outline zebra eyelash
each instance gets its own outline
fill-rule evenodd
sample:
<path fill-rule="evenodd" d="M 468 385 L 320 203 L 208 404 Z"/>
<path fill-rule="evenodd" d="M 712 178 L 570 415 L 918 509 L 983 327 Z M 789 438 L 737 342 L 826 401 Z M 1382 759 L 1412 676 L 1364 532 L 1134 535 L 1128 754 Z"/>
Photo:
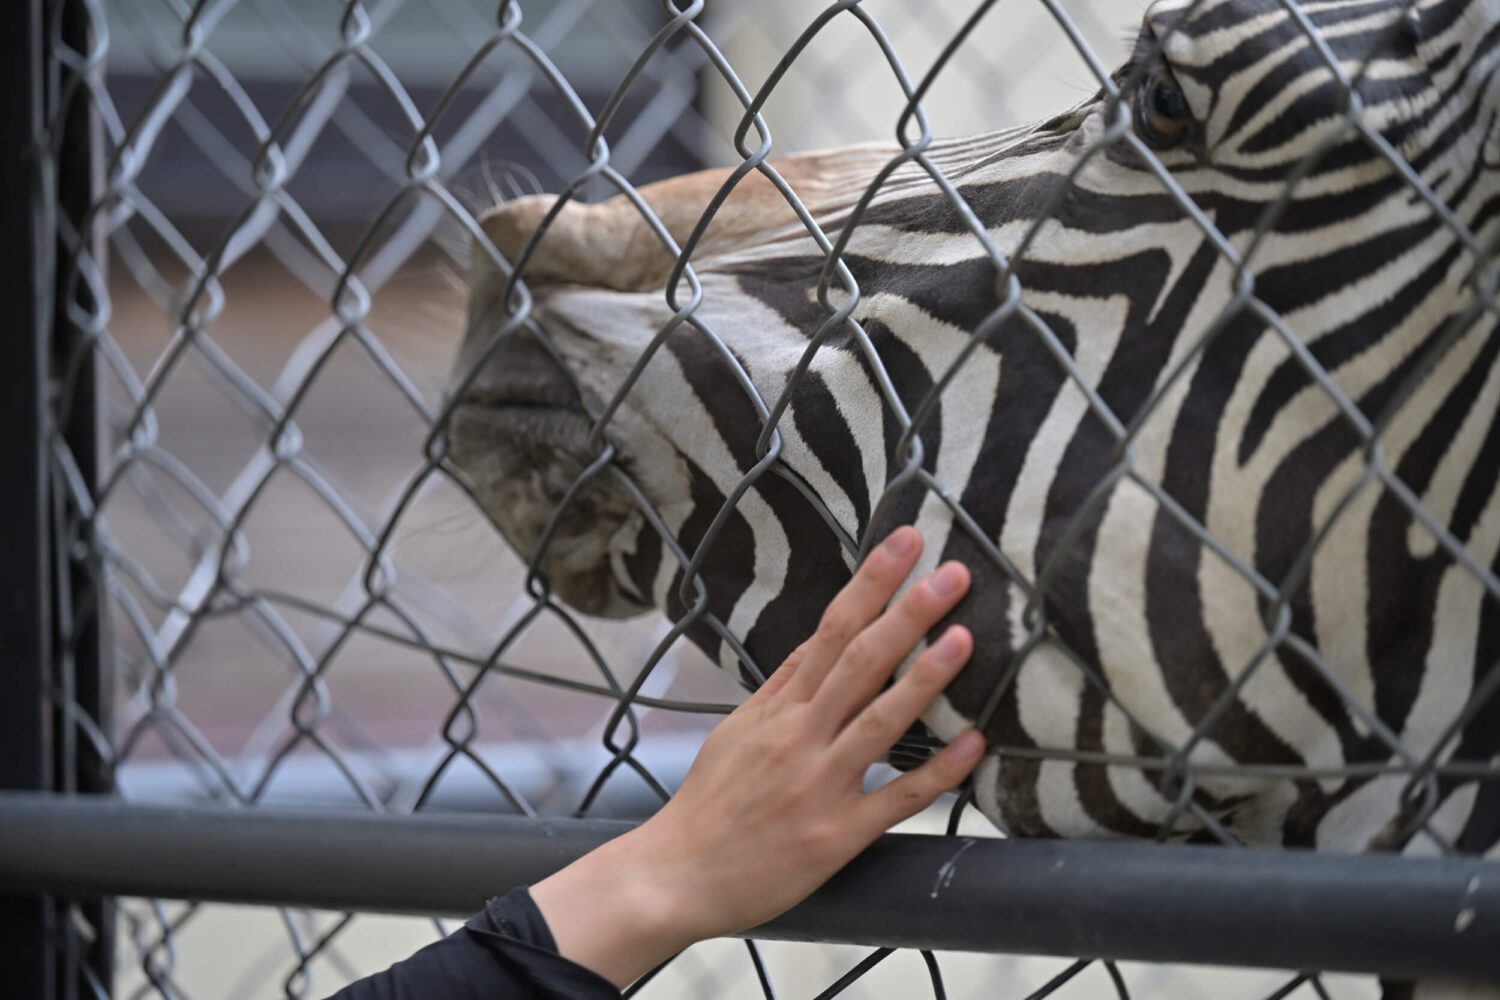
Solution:
<path fill-rule="evenodd" d="M 1158 65 L 1170 69 L 1165 60 L 1161 43 L 1147 25 L 1141 25 L 1134 30 L 1126 33 L 1123 38 L 1129 49 L 1129 54 L 1125 61 L 1113 75 L 1115 85 L 1123 90 L 1133 81 L 1137 85 L 1149 75 Z"/>

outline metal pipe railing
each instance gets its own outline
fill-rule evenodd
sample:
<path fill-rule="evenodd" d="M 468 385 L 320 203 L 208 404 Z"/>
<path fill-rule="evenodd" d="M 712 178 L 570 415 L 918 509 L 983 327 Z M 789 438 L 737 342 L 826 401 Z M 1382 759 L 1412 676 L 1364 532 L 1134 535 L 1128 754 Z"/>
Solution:
<path fill-rule="evenodd" d="M 1470 975 L 1500 980 L 1500 864 L 1473 858 L 1420 859 L 1209 847 L 886 835 L 802 905 L 745 935 L 763 939 L 843 942 L 863 945 L 1378 973 L 1395 977 Z M 105 798 L 0 794 L 0 892 L 123 895 L 425 914 L 468 914 L 493 895 L 546 876 L 633 825 L 624 822 L 426 814 L 393 816 L 361 812 L 149 806 Z"/>

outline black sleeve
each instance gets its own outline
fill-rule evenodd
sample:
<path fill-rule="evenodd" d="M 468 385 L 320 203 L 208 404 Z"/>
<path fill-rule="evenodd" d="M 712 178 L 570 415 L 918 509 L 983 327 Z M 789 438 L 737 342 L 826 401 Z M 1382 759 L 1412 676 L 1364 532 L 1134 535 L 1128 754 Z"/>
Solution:
<path fill-rule="evenodd" d="M 556 1000 L 620 1000 L 621 993 L 601 976 L 558 955 L 552 933 L 524 886 L 491 901 L 460 930 L 384 971 L 349 985 L 329 1000 Z"/>

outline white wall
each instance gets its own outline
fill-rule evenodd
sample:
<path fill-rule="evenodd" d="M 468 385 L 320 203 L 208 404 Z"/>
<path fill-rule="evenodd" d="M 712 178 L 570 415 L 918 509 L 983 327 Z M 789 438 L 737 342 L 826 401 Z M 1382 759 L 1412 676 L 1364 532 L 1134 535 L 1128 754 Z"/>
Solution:
<path fill-rule="evenodd" d="M 1100 83 L 1041 0 L 1003 0 L 994 4 L 940 74 L 924 105 L 936 135 L 959 135 L 992 130 L 1050 116 L 1092 95 Z M 798 59 L 767 105 L 767 119 L 780 153 L 892 138 L 905 100 L 891 68 L 867 28 L 847 10 L 832 18 Z M 800 0 L 709 0 L 703 23 L 752 93 L 757 91 L 784 52 L 828 5 Z M 884 29 L 914 86 L 978 5 L 977 0 L 868 0 L 860 6 Z M 1125 58 L 1146 5 L 1143 1 L 1057 0 L 1108 72 Z M 722 78 L 712 69 L 705 71 L 706 106 L 712 121 L 727 138 L 716 148 L 724 164 L 737 160 L 727 140 L 743 111 Z"/>

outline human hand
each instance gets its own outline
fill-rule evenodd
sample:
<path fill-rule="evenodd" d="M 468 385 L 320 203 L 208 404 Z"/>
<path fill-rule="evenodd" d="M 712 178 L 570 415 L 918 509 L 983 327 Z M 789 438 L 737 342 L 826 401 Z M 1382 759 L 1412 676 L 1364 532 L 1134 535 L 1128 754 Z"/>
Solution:
<path fill-rule="evenodd" d="M 973 639 L 965 628 L 953 625 L 888 689 L 885 684 L 910 651 L 968 590 L 969 572 L 958 562 L 944 565 L 885 608 L 921 554 L 921 537 L 915 529 L 903 526 L 875 550 L 827 609 L 816 633 L 709 735 L 676 795 L 653 818 L 530 889 L 563 954 L 622 987 L 696 940 L 734 933 L 768 920 L 803 900 L 890 826 L 918 812 L 966 777 L 984 753 L 983 737 L 971 729 L 923 766 L 868 794 L 862 790 L 863 775 L 910 726 L 970 657 Z"/>

